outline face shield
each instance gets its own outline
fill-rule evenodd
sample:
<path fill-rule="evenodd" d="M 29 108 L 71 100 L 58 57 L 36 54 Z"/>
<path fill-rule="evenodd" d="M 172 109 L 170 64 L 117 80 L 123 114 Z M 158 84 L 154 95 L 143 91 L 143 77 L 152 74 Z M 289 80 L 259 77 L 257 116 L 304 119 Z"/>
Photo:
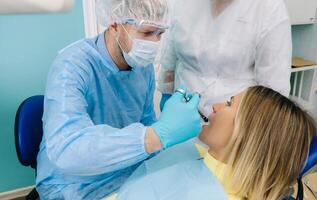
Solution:
<path fill-rule="evenodd" d="M 127 19 L 123 21 L 122 24 L 128 24 L 134 26 L 138 32 L 148 32 L 152 35 L 154 36 L 158 36 L 165 32 L 169 27 L 167 24 L 154 22 L 152 21 L 148 21 L 144 20 L 138 21 L 134 19 Z"/>

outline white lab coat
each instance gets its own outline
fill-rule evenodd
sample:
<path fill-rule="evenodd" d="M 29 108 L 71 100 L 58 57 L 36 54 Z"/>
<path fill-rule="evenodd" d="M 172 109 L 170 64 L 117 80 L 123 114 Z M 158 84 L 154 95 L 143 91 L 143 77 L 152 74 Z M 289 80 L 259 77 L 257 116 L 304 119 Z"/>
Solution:
<path fill-rule="evenodd" d="M 292 49 L 290 21 L 284 0 L 235 0 L 216 18 L 212 18 L 212 4 L 214 0 L 171 0 L 171 27 L 164 40 L 160 62 L 160 67 L 158 85 L 158 90 L 164 93 L 172 93 L 174 89 L 182 85 L 187 87 L 193 92 L 199 92 L 202 96 L 200 108 L 205 115 L 209 115 L 212 111 L 211 104 L 221 102 L 247 88 L 254 85 L 263 85 L 274 89 L 287 96 L 290 89 L 290 76 Z M 175 73 L 172 79 L 168 76 Z"/>

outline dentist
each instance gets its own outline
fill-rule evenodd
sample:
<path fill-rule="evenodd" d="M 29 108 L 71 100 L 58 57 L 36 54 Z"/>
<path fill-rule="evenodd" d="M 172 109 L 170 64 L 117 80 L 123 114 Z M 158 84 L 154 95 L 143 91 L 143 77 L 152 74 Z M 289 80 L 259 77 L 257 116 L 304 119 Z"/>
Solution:
<path fill-rule="evenodd" d="M 166 0 L 99 0 L 98 5 L 100 18 L 107 27 L 106 31 L 95 38 L 81 40 L 61 50 L 55 60 L 49 73 L 45 95 L 43 122 L 44 134 L 37 160 L 37 171 L 36 188 L 40 195 L 41 199 L 99 199 L 107 196 L 118 189 L 138 166 L 145 160 L 160 150 L 165 149 L 194 137 L 200 132 L 200 117 L 198 112 L 199 96 L 195 94 L 188 103 L 183 101 L 183 96 L 177 93 L 167 102 L 158 122 L 153 107 L 153 95 L 155 88 L 153 64 L 160 44 L 161 36 L 167 28 L 167 5 Z"/>

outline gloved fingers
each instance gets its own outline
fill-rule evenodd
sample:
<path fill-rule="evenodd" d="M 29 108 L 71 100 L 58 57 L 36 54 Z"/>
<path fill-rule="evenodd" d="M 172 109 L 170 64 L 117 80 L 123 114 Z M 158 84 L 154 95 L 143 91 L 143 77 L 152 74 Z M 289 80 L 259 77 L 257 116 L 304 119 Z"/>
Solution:
<path fill-rule="evenodd" d="M 193 96 L 193 93 L 187 93 L 186 97 L 185 98 L 186 102 L 189 102 Z"/>
<path fill-rule="evenodd" d="M 200 95 L 197 93 L 195 93 L 192 97 L 188 103 L 193 106 L 196 107 L 198 107 L 200 100 Z"/>
<path fill-rule="evenodd" d="M 163 93 L 161 98 L 160 105 L 160 111 L 162 112 L 164 108 L 165 104 L 169 99 L 172 95 L 170 94 L 165 94 Z"/>
<path fill-rule="evenodd" d="M 171 99 L 176 99 L 178 101 L 182 101 L 184 97 L 183 94 L 179 93 L 180 92 L 176 92 L 172 95 Z"/>
<path fill-rule="evenodd" d="M 188 91 L 188 88 L 186 86 L 182 85 L 177 89 L 174 91 L 180 93 L 182 93 L 180 94 L 186 95 Z"/>
<path fill-rule="evenodd" d="M 198 94 L 201 99 L 201 95 L 198 93 L 191 93 L 187 92 L 187 94 L 185 98 L 187 99 L 185 99 L 187 103 L 188 101 L 189 103 L 190 99 L 192 99 L 192 97 L 196 94 Z"/>
<path fill-rule="evenodd" d="M 186 95 L 187 91 L 187 88 L 183 86 L 182 86 L 176 90 L 175 91 L 175 92 L 172 97 L 172 98 L 182 101 Z"/>

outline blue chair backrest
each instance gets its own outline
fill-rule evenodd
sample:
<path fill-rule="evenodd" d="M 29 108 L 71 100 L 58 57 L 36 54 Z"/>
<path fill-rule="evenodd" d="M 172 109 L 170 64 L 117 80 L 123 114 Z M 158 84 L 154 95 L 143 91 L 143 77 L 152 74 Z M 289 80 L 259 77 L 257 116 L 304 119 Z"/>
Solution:
<path fill-rule="evenodd" d="M 40 96 L 33 96 L 23 101 L 19 107 L 16 114 L 15 123 L 15 142 L 18 158 L 21 164 L 25 166 L 31 166 L 32 168 L 36 168 L 36 160 L 42 138 L 43 133 L 42 126 L 42 118 L 43 112 L 44 96 L 38 95 Z"/>
<path fill-rule="evenodd" d="M 308 159 L 306 162 L 306 164 L 303 170 L 301 175 L 305 174 L 307 172 L 313 167 L 317 164 L 317 138 L 316 136 L 311 145 L 311 146 Z"/>

